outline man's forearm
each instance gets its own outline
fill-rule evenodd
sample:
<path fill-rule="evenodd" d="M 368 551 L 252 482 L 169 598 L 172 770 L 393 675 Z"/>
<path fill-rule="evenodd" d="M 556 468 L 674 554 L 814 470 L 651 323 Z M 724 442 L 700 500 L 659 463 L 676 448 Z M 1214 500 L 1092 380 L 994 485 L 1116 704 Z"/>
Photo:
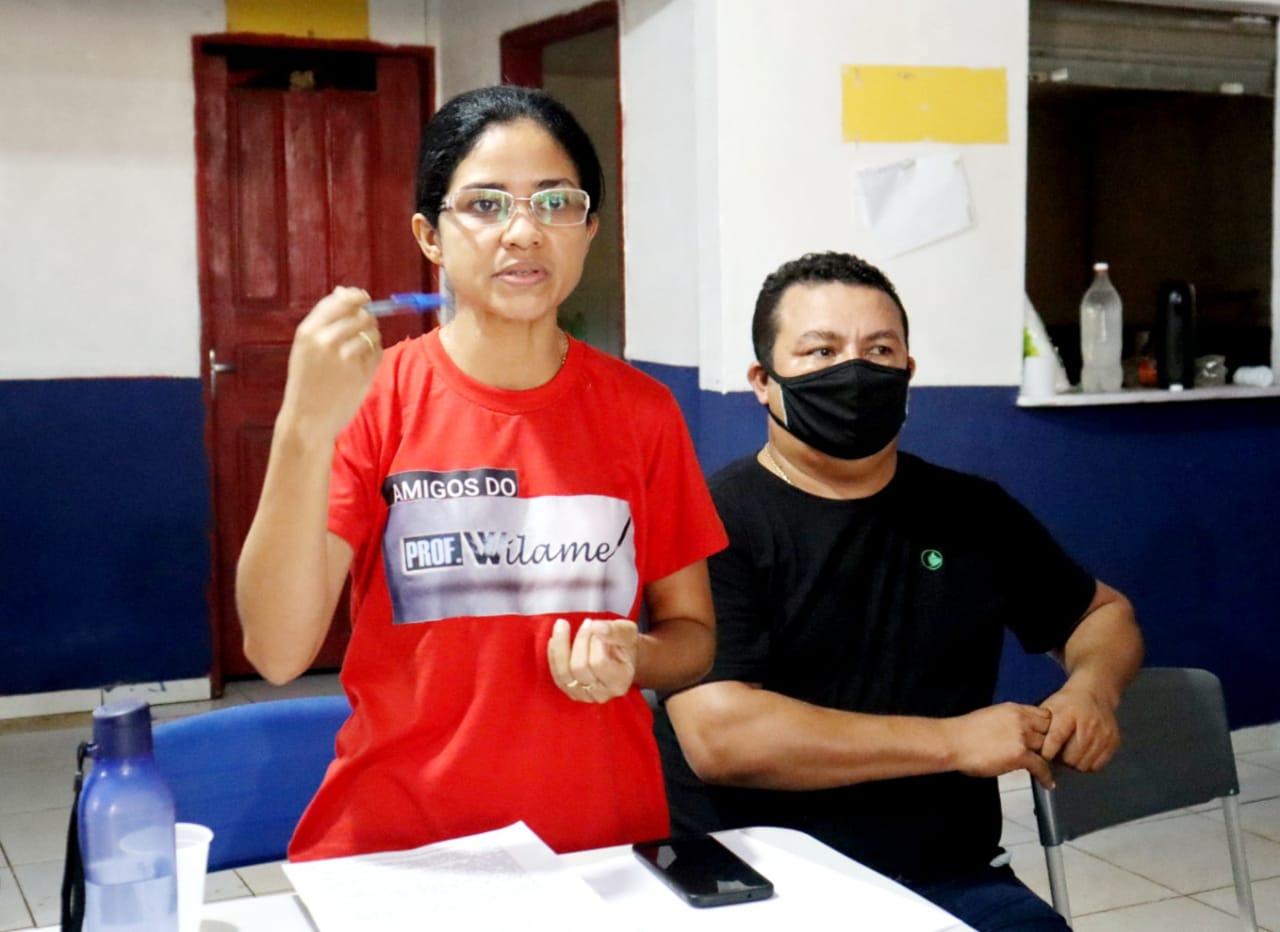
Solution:
<path fill-rule="evenodd" d="M 815 790 L 874 780 L 939 772 L 955 768 L 947 731 L 950 720 L 846 712 L 820 707 L 770 691 L 736 683 L 716 683 L 671 697 L 666 705 L 690 765 L 706 782 L 767 789 Z"/>
<path fill-rule="evenodd" d="M 1113 709 L 1118 705 L 1121 695 L 1140 667 L 1143 659 L 1143 643 L 1132 606 L 1126 598 L 1114 590 L 1100 583 L 1099 589 L 1105 591 L 1100 601 L 1085 617 L 1067 642 L 1060 657 L 1068 676 L 1068 686 L 1086 688 Z"/>

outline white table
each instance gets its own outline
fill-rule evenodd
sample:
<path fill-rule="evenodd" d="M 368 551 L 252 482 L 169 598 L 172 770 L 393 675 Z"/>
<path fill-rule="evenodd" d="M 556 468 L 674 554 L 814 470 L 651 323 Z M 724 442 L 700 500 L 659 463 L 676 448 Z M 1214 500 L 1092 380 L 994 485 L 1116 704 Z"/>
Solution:
<path fill-rule="evenodd" d="M 220 901 L 206 904 L 203 911 L 200 932 L 309 932 L 317 932 L 300 900 L 293 892 Z M 60 932 L 60 926 L 39 927 L 35 932 Z"/>
<path fill-rule="evenodd" d="M 851 877 L 904 899 L 925 902 L 918 894 L 851 859 L 810 836 L 797 830 L 775 827 L 755 827 L 713 833 L 733 847 L 732 840 L 735 836 L 758 840 L 813 864 Z M 560 860 L 578 873 L 607 903 L 614 902 L 613 887 L 620 884 L 629 886 L 631 877 L 643 877 L 663 896 L 674 896 L 649 877 L 649 872 L 630 851 L 630 846 L 625 845 L 561 855 Z M 943 932 L 972 932 L 971 928 L 958 919 Z M 745 851 L 739 850 L 739 855 L 768 876 L 770 872 Z M 592 869 L 607 863 L 610 869 L 611 878 Z M 615 873 L 621 869 L 627 878 L 619 878 Z M 878 932 L 867 927 L 866 932 Z M 731 910 L 739 907 L 723 907 Z"/>
<path fill-rule="evenodd" d="M 205 904 L 200 932 L 317 932 L 299 897 L 292 892 L 271 895 L 222 901 Z M 765 842 L 813 863 L 842 873 L 909 899 L 919 899 L 916 894 L 841 854 L 809 836 L 794 830 L 772 827 L 758 827 L 715 833 L 723 839 L 739 835 Z M 591 884 L 593 869 L 608 863 L 616 870 L 619 862 L 626 871 L 635 871 L 637 876 L 647 875 L 647 871 L 629 852 L 629 846 L 617 846 L 560 856 L 562 861 Z M 971 932 L 970 927 L 958 921 L 945 932 Z M 608 903 L 610 899 L 608 890 L 592 884 Z M 57 932 L 57 926 L 50 926 L 38 932 Z"/>

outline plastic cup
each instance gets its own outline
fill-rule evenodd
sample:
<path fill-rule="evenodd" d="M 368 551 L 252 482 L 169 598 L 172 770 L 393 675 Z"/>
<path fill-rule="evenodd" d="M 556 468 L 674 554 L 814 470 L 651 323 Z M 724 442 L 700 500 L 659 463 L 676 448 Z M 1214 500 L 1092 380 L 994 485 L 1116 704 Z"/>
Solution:
<path fill-rule="evenodd" d="M 1020 393 L 1023 398 L 1032 399 L 1043 399 L 1053 397 L 1056 393 L 1056 373 L 1055 360 L 1048 356 L 1024 357 L 1023 379 Z"/>
<path fill-rule="evenodd" d="M 192 823 L 176 823 L 175 830 L 176 864 L 178 904 L 178 932 L 199 932 L 204 898 L 204 891 L 209 849 L 213 836 L 212 830 L 205 826 Z"/>

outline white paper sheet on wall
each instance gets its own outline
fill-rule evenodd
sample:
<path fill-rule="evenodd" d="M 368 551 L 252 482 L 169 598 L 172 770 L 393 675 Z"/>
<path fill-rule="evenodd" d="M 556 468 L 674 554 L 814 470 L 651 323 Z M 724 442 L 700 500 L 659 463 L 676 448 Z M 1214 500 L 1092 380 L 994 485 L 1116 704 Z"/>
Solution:
<path fill-rule="evenodd" d="M 855 188 L 860 209 L 872 234 L 877 258 L 886 260 L 969 229 L 974 225 L 972 205 L 960 155 L 956 152 L 937 155 L 925 155 L 880 166 L 855 169 Z"/>

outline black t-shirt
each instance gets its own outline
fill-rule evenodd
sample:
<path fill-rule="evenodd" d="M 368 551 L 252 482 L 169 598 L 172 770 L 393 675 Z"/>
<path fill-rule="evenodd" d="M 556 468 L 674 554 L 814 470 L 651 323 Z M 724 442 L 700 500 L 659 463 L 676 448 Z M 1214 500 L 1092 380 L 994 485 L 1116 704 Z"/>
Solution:
<path fill-rule="evenodd" d="M 1093 597 L 1095 580 L 1068 557 L 1036 519 L 996 484 L 900 454 L 895 476 L 885 490 L 857 500 L 825 500 L 789 486 L 750 457 L 734 462 L 711 479 L 711 491 L 730 537 L 730 547 L 709 560 L 719 641 L 715 665 L 705 681 L 739 680 L 824 707 L 869 713 L 950 717 L 992 704 L 1005 627 L 1015 632 L 1026 651 L 1042 652 L 1063 646 Z M 984 866 L 998 852 L 1001 818 L 996 781 L 952 773 L 869 782 L 821 791 L 773 791 L 702 785 L 687 766 L 664 709 L 654 722 L 665 770 L 674 832 L 696 832 L 751 825 L 796 827 L 887 875 L 921 880 L 958 874 Z"/>

